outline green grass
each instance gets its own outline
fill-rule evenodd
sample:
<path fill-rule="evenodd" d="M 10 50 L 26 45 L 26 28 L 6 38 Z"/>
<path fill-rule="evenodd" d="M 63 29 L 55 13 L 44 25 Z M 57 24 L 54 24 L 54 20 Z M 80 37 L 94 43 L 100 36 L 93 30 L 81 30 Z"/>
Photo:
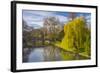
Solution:
<path fill-rule="evenodd" d="M 67 51 L 69 51 L 75 53 L 75 48 L 67 48 L 66 46 L 66 42 L 64 40 L 63 44 L 61 44 L 63 43 L 58 41 L 53 44 L 58 47 L 59 47 L 64 50 Z M 89 58 L 91 57 L 87 54 L 87 52 L 83 50 L 86 50 L 82 48 L 82 49 L 79 50 L 79 55 Z M 66 59 L 70 58 L 68 59 L 73 59 L 72 56 L 68 55 L 70 56 L 67 55 L 67 57 L 62 54 L 62 56 L 64 59 L 68 58 Z"/>
<path fill-rule="evenodd" d="M 61 51 L 61 56 L 63 60 L 74 60 L 75 59 L 73 55 L 74 54 L 66 54 L 65 52 Z"/>
<path fill-rule="evenodd" d="M 71 48 L 66 48 L 66 44 L 61 44 L 61 42 L 57 41 L 54 45 L 61 48 L 62 49 L 68 51 L 74 52 L 75 49 L 73 48 L 69 49 Z"/>

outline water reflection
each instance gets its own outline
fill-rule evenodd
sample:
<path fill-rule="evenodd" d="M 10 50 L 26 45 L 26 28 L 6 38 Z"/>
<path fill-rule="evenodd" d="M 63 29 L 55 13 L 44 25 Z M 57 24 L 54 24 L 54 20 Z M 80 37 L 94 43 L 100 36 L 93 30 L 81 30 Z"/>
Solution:
<path fill-rule="evenodd" d="M 28 62 L 35 62 L 44 61 L 43 50 L 43 48 L 36 48 L 29 54 L 28 58 Z"/>
<path fill-rule="evenodd" d="M 64 60 L 62 61 L 67 60 L 75 60 L 76 58 L 75 57 L 75 53 L 70 52 L 66 51 L 63 50 L 57 47 L 53 46 L 48 46 L 44 47 L 32 48 L 30 48 L 24 49 L 23 54 L 23 62 L 38 62 L 51 61 L 61 61 Z M 79 55 L 79 59 L 87 59 L 87 58 L 80 56 Z"/>

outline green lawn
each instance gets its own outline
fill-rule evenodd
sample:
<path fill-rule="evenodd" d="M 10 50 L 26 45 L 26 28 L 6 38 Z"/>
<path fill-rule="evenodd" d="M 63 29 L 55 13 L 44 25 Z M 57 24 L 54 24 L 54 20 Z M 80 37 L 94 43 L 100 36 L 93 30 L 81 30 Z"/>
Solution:
<path fill-rule="evenodd" d="M 57 41 L 57 42 L 53 44 L 58 47 L 59 47 L 64 50 L 69 51 L 75 53 L 75 49 L 73 48 L 66 48 L 66 44 L 64 40 L 63 45 L 62 42 Z M 87 53 L 86 51 L 80 50 L 80 51 L 79 55 L 89 58 L 90 58 L 90 57 Z M 63 54 L 62 56 L 65 58 Z M 83 51 L 83 52 L 82 53 L 82 51 Z M 70 56 L 69 57 L 70 59 Z"/>

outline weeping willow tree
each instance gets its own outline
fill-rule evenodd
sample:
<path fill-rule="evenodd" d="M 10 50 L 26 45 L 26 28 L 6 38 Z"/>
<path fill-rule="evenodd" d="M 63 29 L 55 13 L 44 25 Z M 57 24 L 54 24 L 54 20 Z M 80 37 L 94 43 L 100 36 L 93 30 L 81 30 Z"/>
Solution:
<path fill-rule="evenodd" d="M 78 17 L 74 19 L 66 24 L 65 23 L 64 30 L 64 35 L 65 33 L 63 40 L 62 38 L 61 46 L 60 44 L 61 48 L 62 48 L 66 50 L 74 51 L 76 53 L 75 56 L 76 57 L 78 58 L 78 54 L 82 52 L 85 52 L 86 55 L 90 56 L 90 42 L 91 44 L 90 37 L 90 29 L 87 28 L 86 23 L 84 17 Z"/>

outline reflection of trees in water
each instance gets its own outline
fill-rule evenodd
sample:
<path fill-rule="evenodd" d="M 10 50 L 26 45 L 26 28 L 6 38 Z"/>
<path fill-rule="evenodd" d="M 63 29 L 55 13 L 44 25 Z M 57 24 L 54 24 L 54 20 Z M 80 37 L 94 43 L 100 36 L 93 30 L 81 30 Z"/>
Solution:
<path fill-rule="evenodd" d="M 76 53 L 71 52 L 63 50 L 57 47 L 53 46 L 47 46 L 49 47 L 45 47 L 44 50 L 43 54 L 44 58 L 44 61 L 62 61 L 66 60 L 64 61 L 69 60 L 82 60 L 89 59 L 85 57 L 78 54 L 78 59 L 77 56 L 75 56 Z"/>
<path fill-rule="evenodd" d="M 35 49 L 29 48 L 24 48 L 23 51 L 23 62 L 27 62 L 28 61 L 28 57 L 29 57 L 31 51 Z"/>
<path fill-rule="evenodd" d="M 42 56 L 43 57 L 40 56 L 37 61 L 36 60 L 34 61 L 30 61 L 32 62 L 37 62 L 50 61 L 61 61 L 74 60 L 82 60 L 89 59 L 83 56 L 79 55 L 79 59 L 77 59 L 77 56 L 76 58 L 75 53 L 69 51 L 61 50 L 63 49 L 50 45 L 52 46 L 48 45 L 50 46 L 36 48 L 24 48 L 23 53 L 23 62 L 29 62 L 29 55 L 31 54 L 35 54 L 33 55 L 35 56 L 30 58 L 36 59 L 37 58 L 36 55 L 41 54 Z M 38 50 L 36 53 L 37 48 Z M 42 57 L 42 61 L 41 59 Z"/>
<path fill-rule="evenodd" d="M 56 61 L 61 60 L 60 57 L 60 50 L 57 48 L 53 46 L 49 46 L 44 48 L 44 54 L 43 52 L 44 56 L 45 61 Z"/>

